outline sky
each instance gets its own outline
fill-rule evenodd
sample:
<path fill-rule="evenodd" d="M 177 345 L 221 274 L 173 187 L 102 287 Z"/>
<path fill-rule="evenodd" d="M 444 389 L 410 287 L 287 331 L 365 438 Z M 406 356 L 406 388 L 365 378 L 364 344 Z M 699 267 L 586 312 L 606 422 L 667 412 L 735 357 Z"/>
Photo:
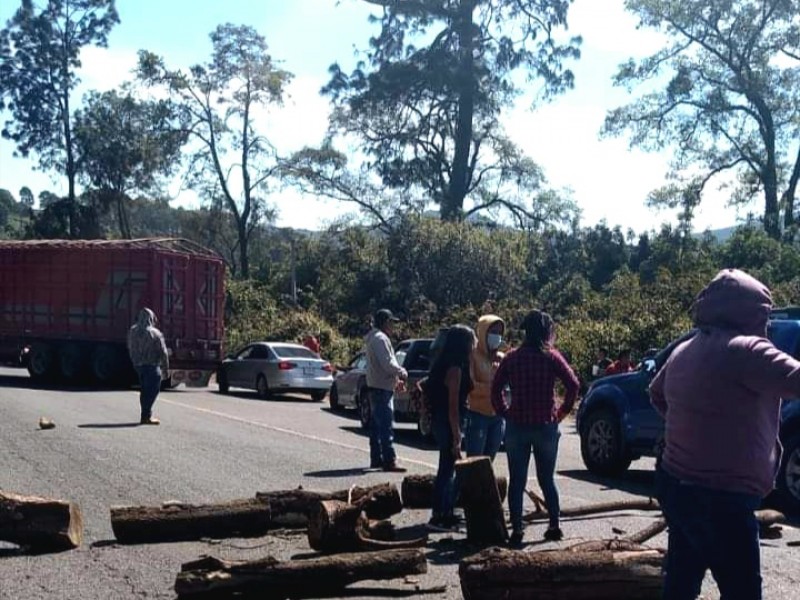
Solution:
<path fill-rule="evenodd" d="M 211 46 L 208 35 L 219 23 L 249 24 L 265 36 L 272 58 L 294 75 L 283 107 L 270 115 L 264 131 L 280 152 L 286 154 L 308 145 L 318 145 L 325 133 L 330 106 L 318 91 L 327 81 L 327 68 L 334 62 L 352 66 L 356 49 L 364 49 L 375 26 L 367 23 L 372 7 L 359 0 L 116 0 L 121 22 L 111 31 L 108 48 L 86 48 L 82 53 L 81 85 L 75 94 L 79 97 L 88 90 L 112 90 L 131 78 L 137 51 L 144 48 L 162 56 L 171 67 L 186 67 L 209 59 Z M 636 18 L 624 11 L 624 0 L 575 0 L 569 12 L 569 34 L 583 36 L 582 57 L 570 65 L 575 75 L 575 88 L 545 104 L 532 105 L 525 96 L 504 117 L 504 124 L 513 140 L 542 167 L 551 187 L 568 190 L 581 209 L 584 226 L 602 222 L 641 233 L 677 219 L 672 211 L 658 211 L 644 206 L 647 193 L 663 184 L 669 161 L 669 153 L 647 153 L 629 149 L 626 138 L 600 139 L 599 134 L 606 112 L 629 101 L 627 93 L 610 82 L 619 64 L 632 57 L 642 57 L 658 49 L 664 41 L 656 32 L 636 29 Z M 315 230 L 354 210 L 352 205 L 301 195 L 291 189 L 274 189 L 269 199 L 277 211 L 277 225 Z M 13 157 L 13 143 L 0 138 L 0 186 L 17 195 L 21 186 L 29 186 L 36 197 L 43 189 L 65 195 L 66 184 L 61 177 L 35 170 L 35 160 Z M 724 192 L 711 192 L 695 215 L 696 229 L 728 227 L 754 207 L 736 210 L 725 206 Z M 175 205 L 196 206 L 201 201 L 177 181 L 169 189 Z M 0 23 L 5 23 L 19 5 L 19 0 L 0 1 Z"/>

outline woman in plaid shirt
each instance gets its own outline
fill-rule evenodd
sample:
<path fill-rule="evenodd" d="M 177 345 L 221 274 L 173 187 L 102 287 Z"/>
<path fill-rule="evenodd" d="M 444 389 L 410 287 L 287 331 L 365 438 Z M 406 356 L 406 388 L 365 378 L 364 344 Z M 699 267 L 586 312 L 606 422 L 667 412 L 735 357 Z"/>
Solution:
<path fill-rule="evenodd" d="M 511 544 L 520 545 L 523 539 L 522 508 L 531 453 L 534 455 L 537 478 L 543 492 L 549 515 L 549 526 L 544 535 L 545 540 L 556 541 L 563 537 L 559 522 L 560 511 L 558 491 L 554 479 L 560 433 L 558 425 L 569 413 L 577 397 L 579 386 L 578 378 L 559 351 L 553 347 L 554 322 L 548 313 L 535 310 L 527 315 L 522 324 L 525 336 L 522 346 L 506 355 L 500 364 L 492 384 L 492 403 L 497 413 L 505 417 L 507 422 L 505 442 L 510 476 L 508 499 L 512 527 Z M 561 380 L 566 392 L 562 405 L 556 405 L 555 386 L 556 380 Z M 503 392 L 506 387 L 510 388 L 511 404 Z"/>

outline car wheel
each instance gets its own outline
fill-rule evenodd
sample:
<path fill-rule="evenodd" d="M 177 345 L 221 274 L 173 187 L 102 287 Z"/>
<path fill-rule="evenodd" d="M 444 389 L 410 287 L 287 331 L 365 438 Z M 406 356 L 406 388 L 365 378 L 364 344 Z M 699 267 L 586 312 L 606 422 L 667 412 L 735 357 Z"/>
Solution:
<path fill-rule="evenodd" d="M 796 513 L 800 513 L 800 431 L 791 436 L 785 441 L 784 448 L 784 454 L 777 481 L 778 498 L 782 506 L 789 512 Z"/>
<path fill-rule="evenodd" d="M 334 383 L 331 388 L 329 395 L 329 405 L 331 411 L 336 412 L 341 410 L 341 406 L 339 400 L 338 386 Z"/>
<path fill-rule="evenodd" d="M 219 392 L 222 394 L 228 394 L 230 389 L 228 379 L 225 371 L 221 370 L 217 372 L 217 380 Z"/>
<path fill-rule="evenodd" d="M 417 426 L 418 434 L 427 442 L 432 442 L 434 438 L 433 437 L 431 415 L 426 411 L 420 411 L 418 415 Z"/>
<path fill-rule="evenodd" d="M 600 475 L 619 475 L 626 471 L 633 459 L 625 451 L 620 423 L 616 413 L 610 410 L 599 410 L 587 416 L 581 434 L 581 452 L 584 463 L 590 472 Z"/>
<path fill-rule="evenodd" d="M 311 397 L 314 402 L 322 402 L 324 399 L 327 393 L 326 391 L 317 391 L 311 393 Z"/>
<path fill-rule="evenodd" d="M 368 394 L 364 389 L 358 397 L 358 406 L 360 423 L 363 429 L 368 429 L 370 424 L 371 416 L 371 409 Z"/>
<path fill-rule="evenodd" d="M 263 399 L 267 399 L 269 395 L 269 388 L 268 383 L 265 376 L 262 374 L 257 377 L 256 386 L 256 390 L 259 397 Z"/>

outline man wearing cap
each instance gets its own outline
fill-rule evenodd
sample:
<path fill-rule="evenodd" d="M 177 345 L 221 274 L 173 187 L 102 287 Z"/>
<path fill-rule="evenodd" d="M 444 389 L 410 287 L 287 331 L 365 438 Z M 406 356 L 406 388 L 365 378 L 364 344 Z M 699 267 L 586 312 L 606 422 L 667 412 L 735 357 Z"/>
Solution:
<path fill-rule="evenodd" d="M 397 465 L 395 451 L 393 447 L 393 393 L 399 382 L 407 380 L 407 372 L 397 361 L 390 338 L 393 332 L 394 323 L 399 320 L 387 309 L 382 309 L 376 312 L 374 319 L 374 326 L 365 338 L 367 366 L 366 377 L 371 411 L 369 428 L 370 440 L 370 468 L 380 468 L 385 471 L 402 472 L 406 470 Z"/>

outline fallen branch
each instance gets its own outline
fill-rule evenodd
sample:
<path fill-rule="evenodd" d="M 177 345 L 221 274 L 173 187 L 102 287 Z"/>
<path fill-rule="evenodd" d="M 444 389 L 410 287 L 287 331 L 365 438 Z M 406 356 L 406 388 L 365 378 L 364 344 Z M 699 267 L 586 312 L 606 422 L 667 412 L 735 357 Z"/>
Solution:
<path fill-rule="evenodd" d="M 654 511 L 661 511 L 659 503 L 654 499 L 650 498 L 645 500 L 641 499 L 607 502 L 582 506 L 571 508 L 561 509 L 560 518 L 571 518 L 604 513 L 635 510 Z M 523 519 L 526 521 L 532 521 L 543 520 L 547 518 L 547 513 L 537 511 L 524 515 Z"/>

